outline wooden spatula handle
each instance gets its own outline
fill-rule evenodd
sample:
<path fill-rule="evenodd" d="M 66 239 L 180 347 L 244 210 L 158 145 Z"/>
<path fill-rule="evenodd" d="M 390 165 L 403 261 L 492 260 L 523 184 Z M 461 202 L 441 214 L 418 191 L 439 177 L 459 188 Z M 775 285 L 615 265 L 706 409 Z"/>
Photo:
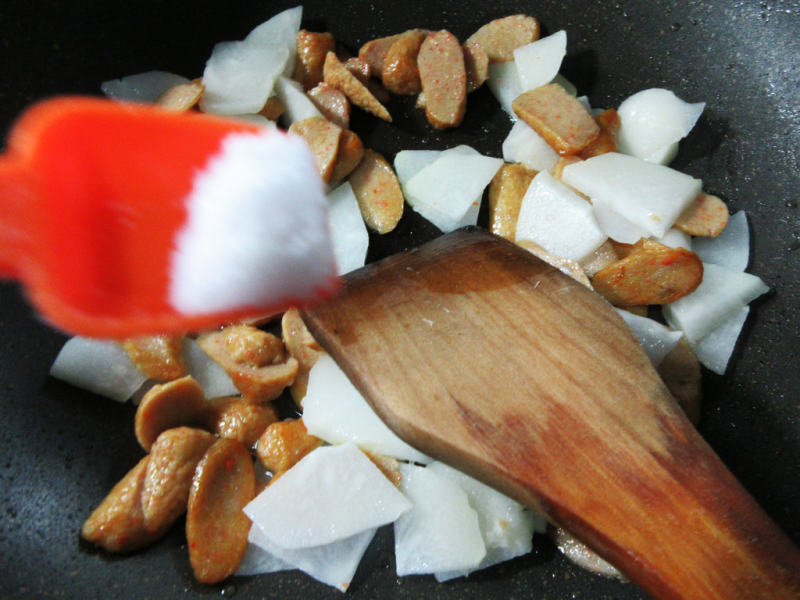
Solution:
<path fill-rule="evenodd" d="M 601 297 L 571 280 L 523 250 L 486 233 L 460 231 L 350 275 L 339 297 L 304 314 L 310 330 L 341 366 L 388 426 L 411 445 L 480 479 L 542 513 L 583 540 L 654 596 L 663 599 L 736 599 L 787 600 L 800 598 L 800 552 L 749 496 L 695 430 L 666 389 L 627 326 Z"/>

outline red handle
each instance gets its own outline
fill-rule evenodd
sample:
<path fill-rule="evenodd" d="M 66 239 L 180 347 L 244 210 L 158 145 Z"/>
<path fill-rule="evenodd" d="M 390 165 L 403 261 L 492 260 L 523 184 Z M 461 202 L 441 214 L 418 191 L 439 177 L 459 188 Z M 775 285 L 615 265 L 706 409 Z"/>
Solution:
<path fill-rule="evenodd" d="M 35 236 L 31 228 L 30 215 L 28 210 L 35 197 L 32 180 L 21 161 L 7 157 L 0 159 L 0 277 L 20 277 L 30 263 L 31 250 L 34 246 Z"/>

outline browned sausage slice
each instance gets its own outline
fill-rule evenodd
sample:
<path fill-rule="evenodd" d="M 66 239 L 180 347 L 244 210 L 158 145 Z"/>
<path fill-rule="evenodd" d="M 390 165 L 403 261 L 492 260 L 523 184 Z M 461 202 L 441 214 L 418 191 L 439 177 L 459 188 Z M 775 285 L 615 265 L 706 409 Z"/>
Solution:
<path fill-rule="evenodd" d="M 269 403 L 258 403 L 236 396 L 211 399 L 209 402 L 211 413 L 209 428 L 222 438 L 236 439 L 249 448 L 255 445 L 261 435 L 269 425 L 277 420 L 278 416 L 275 407 Z"/>
<path fill-rule="evenodd" d="M 615 109 L 607 109 L 594 118 L 600 128 L 598 136 L 583 149 L 579 155 L 581 159 L 586 159 L 606 153 L 616 152 L 618 147 L 617 142 L 617 138 L 621 123 L 618 113 Z"/>
<path fill-rule="evenodd" d="M 332 186 L 348 176 L 358 165 L 361 161 L 364 154 L 364 147 L 358 135 L 349 130 L 343 130 L 339 148 L 339 153 L 335 162 L 331 182 Z"/>
<path fill-rule="evenodd" d="M 470 93 L 482 86 L 488 78 L 488 72 L 489 60 L 488 56 L 481 46 L 475 42 L 471 44 L 465 44 L 463 47 L 465 66 L 467 77 L 467 92 Z"/>
<path fill-rule="evenodd" d="M 179 112 L 184 112 L 194 107 L 200 100 L 205 90 L 204 86 L 201 79 L 186 83 L 178 84 L 168 89 L 156 100 L 156 104 L 163 109 Z"/>
<path fill-rule="evenodd" d="M 233 574 L 241 561 L 247 546 L 247 539 L 251 523 L 242 510 L 255 496 L 255 474 L 252 460 L 246 448 L 238 440 L 220 439 L 209 449 L 196 468 L 189 497 L 186 521 L 186 533 L 191 565 L 197 580 L 204 583 L 216 583 Z"/>
<path fill-rule="evenodd" d="M 371 73 L 380 74 L 383 69 L 385 58 L 391 46 L 401 34 L 394 35 L 372 40 L 364 44 L 358 52 L 358 56 L 370 66 Z"/>
<path fill-rule="evenodd" d="M 135 435 L 143 449 L 149 452 L 157 437 L 165 430 L 184 425 L 204 427 L 207 419 L 207 407 L 203 389 L 190 375 L 167 383 L 156 385 L 147 392 L 139 404 L 135 417 Z"/>
<path fill-rule="evenodd" d="M 404 197 L 398 179 L 393 169 L 381 154 L 367 148 L 359 165 L 352 173 L 349 180 L 355 195 L 358 201 L 362 216 L 367 226 L 379 233 L 383 234 L 393 230 L 403 215 Z"/>
<path fill-rule="evenodd" d="M 289 469 L 307 454 L 321 445 L 322 440 L 308 433 L 302 419 L 275 422 L 268 427 L 258 441 L 256 449 L 257 456 L 266 469 L 276 474 L 282 473 Z"/>
<path fill-rule="evenodd" d="M 333 167 L 338 153 L 342 130 L 339 126 L 322 117 L 315 116 L 294 123 L 289 127 L 289 132 L 298 135 L 306 140 L 316 158 L 317 166 L 321 177 L 326 183 L 330 182 L 333 172 Z"/>
<path fill-rule="evenodd" d="M 505 163 L 497 172 L 490 183 L 488 195 L 489 203 L 489 223 L 491 232 L 513 242 L 515 238 L 516 227 L 522 200 L 531 182 L 537 173 L 521 164 L 517 163 Z"/>
<path fill-rule="evenodd" d="M 425 95 L 425 108 L 428 121 L 438 130 L 458 126 L 463 120 L 466 108 L 466 73 L 463 50 L 456 37 L 445 29 L 428 35 L 422 44 L 418 56 L 418 62 L 422 91 Z"/>
<path fill-rule="evenodd" d="M 388 111 L 357 77 L 349 71 L 333 52 L 329 52 L 326 57 L 324 68 L 324 81 L 330 85 L 340 90 L 349 98 L 352 103 L 384 120 L 391 122 L 391 117 Z"/>
<path fill-rule="evenodd" d="M 558 84 L 548 84 L 523 93 L 512 102 L 513 111 L 537 132 L 552 147 L 561 155 L 577 154 L 596 138 L 600 132 L 600 127 L 585 107 Z"/>
<path fill-rule="evenodd" d="M 343 129 L 349 128 L 350 110 L 350 102 L 342 91 L 335 88 L 323 82 L 321 82 L 307 93 L 315 105 L 327 119 Z"/>
<path fill-rule="evenodd" d="M 305 90 L 311 89 L 321 82 L 323 77 L 323 68 L 325 57 L 329 51 L 333 51 L 335 47 L 335 40 L 332 34 L 328 32 L 320 33 L 301 29 L 297 36 L 297 50 L 295 71 L 293 77 L 302 84 Z"/>
<path fill-rule="evenodd" d="M 491 62 L 507 62 L 514 59 L 513 51 L 517 48 L 537 40 L 540 32 L 539 23 L 535 18 L 523 14 L 519 14 L 493 20 L 484 25 L 466 40 L 466 45 L 477 43 L 485 50 Z"/>
<path fill-rule="evenodd" d="M 182 352 L 182 335 L 153 335 L 130 338 L 123 341 L 122 346 L 131 360 L 143 374 L 152 379 L 165 380 L 170 380 L 182 377 L 187 374 L 186 367 Z"/>
<path fill-rule="evenodd" d="M 298 361 L 298 370 L 297 375 L 290 389 L 290 393 L 297 406 L 301 408 L 301 402 L 307 391 L 309 373 L 320 355 L 324 354 L 324 350 L 314 338 L 303 321 L 298 309 L 292 308 L 284 313 L 281 323 L 282 331 L 282 336 L 289 354 Z"/>
<path fill-rule="evenodd" d="M 690 235 L 705 237 L 717 237 L 727 225 L 729 218 L 729 211 L 727 205 L 717 196 L 701 193 L 678 218 L 674 224 L 676 228 Z"/>
<path fill-rule="evenodd" d="M 385 57 L 381 74 L 381 79 L 384 86 L 389 92 L 401 95 L 414 95 L 420 92 L 421 86 L 417 60 L 420 47 L 428 32 L 424 30 L 414 29 L 405 32 L 398 37 L 390 47 Z"/>
<path fill-rule="evenodd" d="M 152 446 L 143 486 L 141 502 L 145 525 L 149 531 L 157 531 L 165 529 L 186 510 L 190 489 L 195 468 L 203 456 L 216 439 L 212 434 L 199 429 L 187 427 L 179 427 L 163 431 Z"/>
<path fill-rule="evenodd" d="M 151 531 L 145 527 L 141 498 L 149 456 L 145 456 L 141 461 L 122 478 L 83 524 L 81 535 L 84 539 L 113 553 L 122 553 L 135 551 L 152 543 L 163 534 L 165 530 Z"/>

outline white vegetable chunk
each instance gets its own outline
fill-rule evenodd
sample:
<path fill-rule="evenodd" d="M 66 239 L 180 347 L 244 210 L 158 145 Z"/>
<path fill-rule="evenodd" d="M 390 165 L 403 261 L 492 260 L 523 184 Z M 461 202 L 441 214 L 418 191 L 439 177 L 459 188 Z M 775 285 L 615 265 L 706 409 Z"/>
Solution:
<path fill-rule="evenodd" d="M 454 482 L 427 468 L 403 463 L 400 467 L 402 478 L 401 489 L 413 504 L 413 508 L 398 519 L 394 525 L 396 567 L 398 576 L 449 571 L 474 570 L 487 554 L 482 537 L 476 511 L 470 507 L 466 493 Z"/>
<path fill-rule="evenodd" d="M 618 213 L 603 198 L 592 198 L 593 213 L 600 229 L 610 238 L 621 243 L 634 244 L 640 239 L 645 237 L 649 237 L 649 232 L 643 228 L 636 225 Z"/>
<path fill-rule="evenodd" d="M 205 112 L 226 115 L 246 114 L 257 113 L 262 109 L 286 63 L 289 53 L 285 46 L 274 44 L 267 45 L 242 41 L 216 43 L 206 64 L 203 75 L 205 90 L 200 102 L 200 109 Z"/>
<path fill-rule="evenodd" d="M 352 442 L 365 450 L 401 459 L 424 463 L 430 462 L 430 458 L 416 450 L 396 436 L 379 418 L 340 368 L 330 356 L 322 355 L 310 370 L 307 393 L 303 400 L 303 421 L 309 433 L 333 444 Z"/>
<path fill-rule="evenodd" d="M 529 168 L 538 171 L 550 171 L 556 164 L 560 157 L 544 139 L 524 121 L 518 120 L 514 124 L 502 144 L 503 159 L 507 162 L 520 163 Z"/>
<path fill-rule="evenodd" d="M 566 52 L 567 34 L 562 30 L 550 35 L 520 47 L 514 50 L 514 62 L 516 66 L 521 87 L 521 93 L 550 83 L 553 79 L 557 75 Z"/>
<path fill-rule="evenodd" d="M 421 170 L 408 181 L 405 187 L 407 201 L 413 209 L 444 232 L 452 231 L 457 228 L 476 198 L 480 197 L 496 172 L 503 163 L 502 159 L 483 156 L 467 146 L 459 146 L 442 152 L 436 160 Z"/>
<path fill-rule="evenodd" d="M 672 227 L 662 238 L 655 238 L 655 241 L 673 248 L 682 248 L 692 251 L 692 237 L 680 230 Z"/>
<path fill-rule="evenodd" d="M 315 547 L 339 541 L 354 535 L 392 522 L 411 508 L 411 504 L 362 451 L 351 443 L 338 446 L 323 446 L 311 452 L 267 487 L 243 509 L 245 513 L 273 544 L 288 549 Z"/>
<path fill-rule="evenodd" d="M 455 483 L 466 493 L 470 506 L 477 512 L 480 530 L 486 549 L 486 555 L 475 570 L 483 569 L 527 553 L 531 551 L 533 532 L 545 533 L 546 529 L 546 521 L 517 502 L 475 479 L 451 467 L 439 462 L 433 462 L 427 468 Z M 443 571 L 434 574 L 439 582 L 466 575 L 471 571 Z"/>
<path fill-rule="evenodd" d="M 68 340 L 58 354 L 50 370 L 50 375 L 74 386 L 123 403 L 135 393 L 147 379 L 130 359 L 125 351 L 116 341 L 104 340 L 75 336 Z"/>
<path fill-rule="evenodd" d="M 440 155 L 442 151 L 434 150 L 402 150 L 395 155 L 394 166 L 398 179 L 403 187 L 415 175 L 424 168 L 434 162 Z"/>
<path fill-rule="evenodd" d="M 689 103 L 680 99 L 671 91 L 659 88 L 652 88 L 635 93 L 622 102 L 618 109 L 620 120 L 620 128 L 618 136 L 618 143 L 621 152 L 650 161 L 664 156 L 664 149 L 679 141 L 689 133 L 704 110 L 705 103 Z"/>
<path fill-rule="evenodd" d="M 298 569 L 321 582 L 334 587 L 343 592 L 347 591 L 358 566 L 377 529 L 369 529 L 338 541 L 313 547 L 294 549 L 281 548 L 273 543 L 257 526 L 252 526 L 249 537 L 250 543 L 243 563 L 250 573 L 243 573 L 241 564 L 237 574 L 256 574 L 260 572 L 275 572 L 279 570 Z M 250 565 L 245 563 L 250 556 L 252 561 Z M 267 570 L 260 571 L 259 567 Z"/>
<path fill-rule="evenodd" d="M 628 325 L 644 350 L 654 367 L 659 365 L 663 359 L 678 343 L 683 335 L 681 331 L 671 330 L 655 320 L 637 315 L 622 309 L 615 309 L 622 318 Z"/>
<path fill-rule="evenodd" d="M 665 318 L 671 327 L 684 331 L 688 342 L 692 344 L 709 334 L 733 314 L 739 311 L 747 304 L 769 290 L 768 286 L 757 276 L 704 262 L 703 280 L 695 291 L 672 303 L 663 305 L 662 310 Z"/>
<path fill-rule="evenodd" d="M 154 70 L 123 77 L 119 79 L 104 81 L 101 85 L 101 91 L 108 97 L 115 100 L 145 103 L 154 103 L 162 94 L 175 85 L 186 84 L 190 82 L 188 78 L 175 74 L 163 71 Z"/>
<path fill-rule="evenodd" d="M 745 306 L 732 314 L 706 336 L 694 343 L 692 347 L 700 362 L 710 370 L 720 375 L 724 374 L 742 329 L 749 313 L 749 306 Z"/>
<path fill-rule="evenodd" d="M 334 254 L 339 274 L 344 274 L 363 266 L 365 262 L 369 243 L 369 236 L 358 205 L 358 201 L 349 182 L 345 182 L 336 188 L 328 194 L 329 206 L 329 214 Z"/>
<path fill-rule="evenodd" d="M 702 182 L 685 174 L 665 166 L 653 164 L 634 157 L 616 153 L 607 153 L 565 166 L 562 176 L 563 181 L 593 199 L 599 199 L 636 225 L 644 229 L 654 236 L 663 237 L 684 209 L 701 192 Z"/>
<path fill-rule="evenodd" d="M 559 85 L 569 94 L 576 97 L 578 92 L 577 88 L 574 84 L 559 73 L 554 76 L 552 83 Z M 587 110 L 591 110 L 588 107 Z M 587 101 L 588 105 L 588 98 Z"/>
<path fill-rule="evenodd" d="M 527 240 L 532 241 L 553 254 L 579 262 L 586 258 L 608 238 L 600 229 L 593 215 L 592 206 L 568 187 L 543 170 L 535 176 L 527 190 L 522 201 L 516 228 L 516 241 Z"/>
<path fill-rule="evenodd" d="M 503 109 L 510 117 L 514 121 L 518 120 L 516 114 L 513 110 L 512 105 L 513 101 L 522 93 L 522 89 L 516 65 L 514 61 L 489 63 L 489 75 L 486 83 L 490 90 L 498 101 Z"/>
<path fill-rule="evenodd" d="M 733 270 L 744 271 L 749 263 L 749 246 L 750 240 L 749 229 L 746 215 L 744 211 L 739 211 L 730 217 L 728 223 L 721 233 L 715 238 L 696 237 L 693 241 L 693 251 L 705 262 L 716 264 Z"/>
<path fill-rule="evenodd" d="M 187 366 L 187 371 L 199 384 L 207 398 L 214 398 L 240 394 L 229 375 L 223 368 L 206 354 L 194 340 L 188 337 L 184 337 L 182 343 L 182 353 Z"/>
<path fill-rule="evenodd" d="M 297 45 L 297 37 L 300 27 L 303 13 L 302 6 L 297 6 L 277 14 L 251 31 L 244 40 L 249 43 L 266 47 L 276 45 L 286 48 L 287 52 L 287 57 L 281 73 L 283 76 L 290 77 L 294 70 Z"/>
<path fill-rule="evenodd" d="M 679 150 L 680 142 L 675 142 L 666 146 L 665 146 L 649 155 L 646 159 L 649 162 L 656 164 L 667 165 L 671 163 L 677 155 Z"/>
<path fill-rule="evenodd" d="M 281 115 L 280 120 L 287 129 L 292 123 L 314 117 L 321 117 L 323 116 L 311 100 L 305 93 L 301 85 L 297 82 L 286 77 L 281 76 L 277 80 L 274 88 L 277 98 L 282 103 L 285 108 L 285 112 Z"/>

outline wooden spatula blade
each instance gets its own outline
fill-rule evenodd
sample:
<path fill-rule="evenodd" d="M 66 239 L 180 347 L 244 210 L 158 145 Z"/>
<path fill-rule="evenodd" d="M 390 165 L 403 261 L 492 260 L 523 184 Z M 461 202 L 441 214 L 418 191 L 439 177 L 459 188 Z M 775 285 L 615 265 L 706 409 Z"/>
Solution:
<path fill-rule="evenodd" d="M 542 513 L 581 538 L 657 598 L 800 598 L 800 558 L 796 549 L 743 490 L 682 414 L 626 325 L 602 298 L 511 243 L 478 230 L 461 230 L 419 248 L 369 266 L 348 276 L 341 296 L 304 314 L 309 329 L 340 365 L 389 427 L 411 445 L 480 479 Z"/>

